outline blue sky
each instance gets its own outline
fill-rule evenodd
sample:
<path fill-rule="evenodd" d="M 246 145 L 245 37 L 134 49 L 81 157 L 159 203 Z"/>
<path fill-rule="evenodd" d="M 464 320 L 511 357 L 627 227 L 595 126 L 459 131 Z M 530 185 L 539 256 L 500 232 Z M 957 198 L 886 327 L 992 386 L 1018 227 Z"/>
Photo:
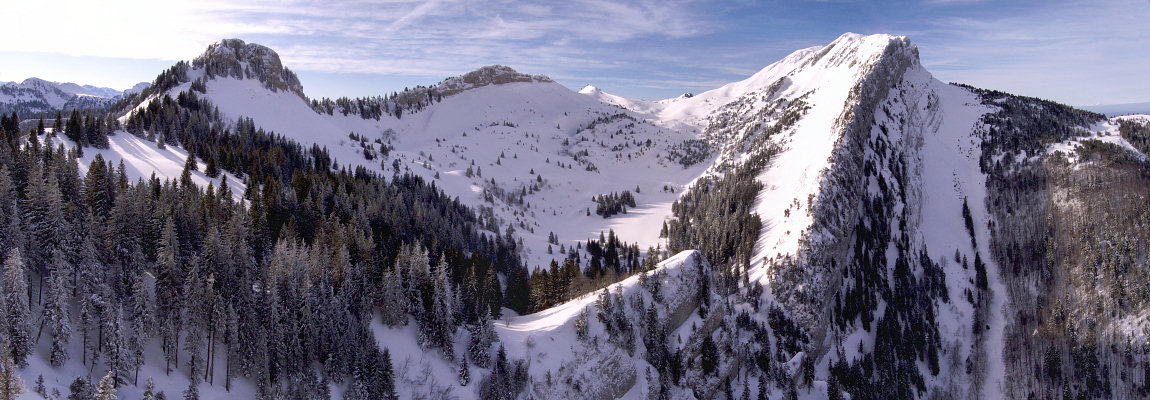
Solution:
<path fill-rule="evenodd" d="M 7 17 L 0 34 L 0 82 L 34 77 L 120 88 L 151 79 L 175 60 L 192 58 L 217 39 L 234 37 L 271 46 L 300 77 L 310 97 L 378 95 L 421 84 L 428 84 L 490 64 L 507 64 L 522 72 L 545 74 L 576 90 L 589 83 L 621 96 L 651 99 L 673 97 L 685 92 L 699 92 L 745 77 L 797 49 L 826 44 L 845 32 L 907 35 L 919 46 L 922 62 L 937 78 L 1080 105 L 1150 101 L 1150 0 L 1091 1 L 1022 1 L 937 0 L 915 1 L 647 1 L 574 0 L 525 2 L 473 0 L 419 1 L 146 0 L 80 1 L 38 0 L 5 5 Z"/>

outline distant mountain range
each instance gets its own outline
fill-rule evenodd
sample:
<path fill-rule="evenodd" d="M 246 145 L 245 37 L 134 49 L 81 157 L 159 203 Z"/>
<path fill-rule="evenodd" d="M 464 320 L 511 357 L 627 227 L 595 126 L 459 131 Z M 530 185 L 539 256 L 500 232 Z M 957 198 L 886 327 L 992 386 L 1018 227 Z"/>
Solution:
<path fill-rule="evenodd" d="M 21 115 L 33 114 L 48 111 L 93 108 L 105 108 L 124 96 L 139 92 L 148 87 L 150 83 L 142 82 L 124 90 L 65 82 L 53 82 L 33 77 L 20 82 L 8 82 L 0 85 L 0 111 L 6 114 L 14 111 Z"/>
<path fill-rule="evenodd" d="M 1138 103 L 1106 104 L 1085 106 L 1081 107 L 1083 109 L 1104 114 L 1111 117 L 1116 116 L 1140 114 L 1150 114 L 1150 102 L 1140 102 Z"/>

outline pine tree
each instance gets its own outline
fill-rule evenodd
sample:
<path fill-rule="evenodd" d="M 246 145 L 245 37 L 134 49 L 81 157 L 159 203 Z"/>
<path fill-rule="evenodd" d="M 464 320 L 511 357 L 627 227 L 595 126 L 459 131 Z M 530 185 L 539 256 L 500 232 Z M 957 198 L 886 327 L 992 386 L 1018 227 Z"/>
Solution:
<path fill-rule="evenodd" d="M 141 400 L 155 400 L 155 390 L 154 383 L 152 378 L 148 378 L 146 382 L 145 388 L 142 394 Z"/>
<path fill-rule="evenodd" d="M 380 380 L 379 384 L 381 389 L 380 393 L 382 398 L 388 400 L 397 400 L 396 388 L 394 380 L 394 371 L 389 350 L 385 347 L 381 358 L 383 363 L 382 370 L 380 374 Z"/>
<path fill-rule="evenodd" d="M 181 293 L 181 287 L 178 274 L 177 256 L 178 246 L 175 229 L 174 220 L 169 216 L 165 221 L 157 247 L 156 278 L 155 292 L 156 292 L 155 312 L 159 334 L 161 338 L 166 362 L 165 373 L 170 372 L 172 363 L 176 361 L 181 320 L 180 316 L 182 308 Z"/>
<path fill-rule="evenodd" d="M 94 397 L 95 400 L 117 400 L 117 394 L 116 383 L 117 379 L 115 376 L 116 372 L 110 369 L 108 372 L 98 383 Z"/>
<path fill-rule="evenodd" d="M 78 320 L 82 343 L 82 363 L 96 363 L 99 356 L 100 340 L 99 333 L 104 319 L 108 286 L 104 282 L 104 270 L 95 259 L 96 255 L 90 236 L 85 235 L 86 250 L 81 252 L 81 260 L 76 269 L 78 273 L 76 279 L 76 295 L 80 306 Z M 92 359 L 87 358 L 92 353 Z"/>
<path fill-rule="evenodd" d="M 53 367 L 62 367 L 69 357 L 67 346 L 71 337 L 72 329 L 68 313 L 69 307 L 69 292 L 66 287 L 67 274 L 58 267 L 65 262 L 59 251 L 53 257 L 58 266 L 49 279 L 49 288 L 47 300 L 42 310 L 42 318 L 52 337 L 50 353 L 50 362 Z"/>
<path fill-rule="evenodd" d="M 199 394 L 196 382 L 193 382 L 189 384 L 188 388 L 184 390 L 183 395 L 183 400 L 199 400 Z"/>
<path fill-rule="evenodd" d="M 139 370 L 144 360 L 144 346 L 154 329 L 155 322 L 153 314 L 154 305 L 145 287 L 144 276 L 141 272 L 133 280 L 131 296 L 132 302 L 128 320 L 130 335 L 128 342 L 128 349 L 131 355 L 129 366 L 134 370 L 133 385 L 138 381 Z"/>
<path fill-rule="evenodd" d="M 482 368 L 488 368 L 490 363 L 490 348 L 493 343 L 498 340 L 497 335 L 492 325 L 490 318 L 485 314 L 481 314 L 476 324 L 471 326 L 467 354 L 476 365 Z"/>
<path fill-rule="evenodd" d="M 109 311 L 113 314 L 107 320 L 110 325 L 104 328 L 107 339 L 104 350 L 106 355 L 109 370 L 108 374 L 112 377 L 114 386 L 118 387 L 125 379 L 134 368 L 132 361 L 133 356 L 128 346 L 123 318 L 123 313 L 119 306 Z"/>
<path fill-rule="evenodd" d="M 220 176 L 221 172 L 213 156 L 210 156 L 206 158 L 205 174 L 210 178 L 214 179 Z"/>
<path fill-rule="evenodd" d="M 840 385 L 837 376 L 833 373 L 831 373 L 827 380 L 827 384 L 826 388 L 827 392 L 827 400 L 842 400 L 843 398 L 841 391 Z"/>
<path fill-rule="evenodd" d="M 76 144 L 78 148 L 83 146 L 82 138 L 83 132 L 82 117 L 78 110 L 73 110 L 70 116 L 67 120 L 66 131 L 65 129 L 66 136 Z"/>
<path fill-rule="evenodd" d="M 25 392 L 24 385 L 18 371 L 18 367 L 10 354 L 8 343 L 0 338 L 0 400 L 16 400 L 19 396 Z"/>
<path fill-rule="evenodd" d="M 407 302 L 407 296 L 404 292 L 403 285 L 397 266 L 396 268 L 392 268 L 384 273 L 381 281 L 379 299 L 377 303 L 381 316 L 381 321 L 388 326 L 394 326 L 405 325 L 407 322 L 407 313 L 410 307 Z"/>
<path fill-rule="evenodd" d="M 466 386 L 470 384 L 470 373 L 466 355 L 461 357 L 461 363 L 459 372 L 458 376 L 459 380 L 461 386 Z"/>
<path fill-rule="evenodd" d="M 22 244 L 22 229 L 20 229 L 20 218 L 18 206 L 17 207 L 18 196 L 15 185 L 12 179 L 10 171 L 6 165 L 0 165 L 0 254 L 7 254 L 8 251 Z"/>
<path fill-rule="evenodd" d="M 114 172 L 110 170 L 110 164 L 106 164 L 101 155 L 97 152 L 89 166 L 88 171 L 85 176 L 82 192 L 84 203 L 101 221 L 108 217 L 114 202 L 114 188 L 112 176 Z"/>
<path fill-rule="evenodd" d="M 44 381 L 43 374 L 40 374 L 37 378 L 34 388 L 34 392 L 38 394 L 44 398 L 48 398 L 48 393 Z"/>
<path fill-rule="evenodd" d="M 189 355 L 187 363 L 190 379 L 193 385 L 198 384 L 200 380 L 199 372 L 204 366 L 206 362 L 204 353 L 210 315 L 210 307 L 206 301 L 211 294 L 207 286 L 207 280 L 200 277 L 200 265 L 194 265 L 185 282 L 186 304 L 184 308 L 187 312 L 185 325 L 186 331 L 184 349 Z"/>
<path fill-rule="evenodd" d="M 768 387 L 767 374 L 762 372 L 759 376 L 756 400 L 767 400 L 768 396 L 767 397 Z"/>
<path fill-rule="evenodd" d="M 6 314 L 3 322 L 6 328 L 10 353 L 15 364 L 23 369 L 27 364 L 27 357 L 33 350 L 31 321 L 27 275 L 23 258 L 18 247 L 9 251 L 4 266 L 3 294 Z"/>
<path fill-rule="evenodd" d="M 41 278 L 40 291 L 41 295 L 37 295 L 37 302 L 41 304 L 44 280 L 48 275 L 49 270 L 52 265 L 51 260 L 53 253 L 60 249 L 63 242 L 63 232 L 68 231 L 65 227 L 66 222 L 63 213 L 63 203 L 56 173 L 37 165 L 30 174 L 27 190 L 27 200 L 24 208 L 25 214 L 23 220 L 30 244 L 28 257 L 28 262 L 39 267 L 38 271 Z"/>
<path fill-rule="evenodd" d="M 83 378 L 78 377 L 70 384 L 69 389 L 70 393 L 67 397 L 68 400 L 90 400 L 95 398 L 96 392 L 95 387 L 88 381 Z"/>
<path fill-rule="evenodd" d="M 450 360 L 454 359 L 452 339 L 455 328 L 455 291 L 451 281 L 449 272 L 451 268 L 442 255 L 437 267 L 434 285 L 434 302 L 431 326 L 431 342 L 434 347 L 438 347 L 446 359 Z"/>

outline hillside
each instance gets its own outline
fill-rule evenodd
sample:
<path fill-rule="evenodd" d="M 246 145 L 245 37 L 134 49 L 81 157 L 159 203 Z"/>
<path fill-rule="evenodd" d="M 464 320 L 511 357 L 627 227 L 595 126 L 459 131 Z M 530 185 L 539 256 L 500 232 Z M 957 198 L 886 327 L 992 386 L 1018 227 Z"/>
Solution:
<path fill-rule="evenodd" d="M 938 81 L 920 64 L 917 47 L 903 36 L 847 34 L 824 46 L 799 50 L 747 78 L 709 91 L 658 101 L 627 100 L 589 85 L 576 93 L 549 78 L 495 65 L 390 95 L 356 99 L 309 99 L 298 79 L 270 48 L 229 38 L 162 73 L 150 87 L 126 96 L 95 124 L 117 129 L 55 128 L 28 137 L 3 124 L 1 195 L 12 197 L 0 211 L 0 250 L 6 251 L 5 328 L 26 384 L 44 374 L 46 387 L 65 393 L 75 377 L 118 379 L 120 396 L 138 397 L 147 376 L 171 396 L 190 387 L 215 397 L 452 398 L 1024 398 L 1062 393 L 1090 398 L 1135 397 L 1146 394 L 1146 257 L 1148 119 L 1140 116 L 1108 118 L 1055 103 Z M 32 341 L 31 320 L 49 327 Z M 149 312 L 166 323 L 142 323 Z"/>
<path fill-rule="evenodd" d="M 8 114 L 14 112 L 23 115 L 54 111 L 67 111 L 75 109 L 105 109 L 126 94 L 139 91 L 147 85 L 142 83 L 132 88 L 122 91 L 115 89 L 70 83 L 51 82 L 36 78 L 29 78 L 21 82 L 8 82 L 0 85 L 0 113 Z"/>

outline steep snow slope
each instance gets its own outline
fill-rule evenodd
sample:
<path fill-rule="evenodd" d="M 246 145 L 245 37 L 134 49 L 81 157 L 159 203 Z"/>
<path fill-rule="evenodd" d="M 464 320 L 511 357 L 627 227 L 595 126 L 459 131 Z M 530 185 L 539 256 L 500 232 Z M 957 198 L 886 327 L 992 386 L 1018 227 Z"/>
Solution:
<path fill-rule="evenodd" d="M 395 172 L 409 172 L 423 176 L 467 204 L 484 209 L 502 226 L 511 225 L 523 242 L 527 265 L 545 265 L 553 258 L 560 258 L 559 245 L 569 246 L 613 229 L 625 242 L 637 243 L 642 249 L 659 244 L 658 231 L 679 191 L 702 171 L 705 162 L 685 168 L 676 160 L 663 156 L 664 149 L 695 137 L 690 133 L 662 128 L 615 106 L 604 104 L 549 81 L 513 82 L 468 88 L 401 119 L 385 116 L 379 120 L 315 113 L 305 101 L 289 91 L 272 92 L 255 80 L 220 77 L 207 81 L 207 97 L 227 119 L 252 118 L 258 126 L 302 143 L 326 147 L 341 166 L 363 166 L 390 176 Z M 607 219 L 587 211 L 596 208 L 591 196 L 628 190 L 636 193 L 637 207 Z M 552 231 L 560 238 L 549 253 L 547 239 Z M 175 92 L 186 90 L 186 84 L 171 90 Z M 192 80 L 202 74 L 191 71 Z"/>

